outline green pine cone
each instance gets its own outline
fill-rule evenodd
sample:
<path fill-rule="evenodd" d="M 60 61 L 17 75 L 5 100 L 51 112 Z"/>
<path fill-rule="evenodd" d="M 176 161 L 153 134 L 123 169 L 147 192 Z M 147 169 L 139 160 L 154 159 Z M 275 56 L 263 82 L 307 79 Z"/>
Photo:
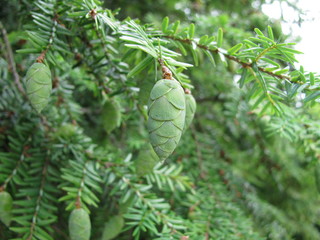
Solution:
<path fill-rule="evenodd" d="M 315 180 L 317 189 L 320 194 L 320 163 L 318 162 L 315 166 Z"/>
<path fill-rule="evenodd" d="M 7 226 L 9 226 L 12 218 L 12 209 L 13 201 L 11 196 L 8 192 L 2 191 L 4 192 L 0 192 L 0 220 Z"/>
<path fill-rule="evenodd" d="M 194 117 L 196 110 L 196 102 L 194 98 L 191 94 L 185 94 L 186 100 L 186 113 L 185 126 L 185 130 L 189 127 Z"/>
<path fill-rule="evenodd" d="M 186 106 L 184 92 L 178 81 L 166 79 L 163 79 L 158 81 L 152 89 L 150 95 L 148 107 L 148 120 L 147 127 L 151 144 L 156 153 L 161 160 L 164 160 L 172 154 L 178 143 L 181 137 L 185 122 Z"/>
<path fill-rule="evenodd" d="M 88 240 L 90 239 L 91 231 L 91 225 L 90 218 L 88 214 L 84 209 L 80 208 L 78 209 L 74 209 L 71 213 L 69 217 L 69 223 L 68 221 L 70 239 L 73 240 Z"/>
<path fill-rule="evenodd" d="M 121 216 L 123 215 L 115 215 L 117 216 L 112 216 L 109 220 L 105 225 L 103 230 L 103 234 L 101 240 L 109 240 L 113 239 L 119 235 L 124 225 L 124 218 Z"/>
<path fill-rule="evenodd" d="M 43 110 L 43 109 L 48 103 L 52 88 L 52 85 L 51 74 L 50 70 L 45 64 L 41 63 L 34 63 L 29 69 L 26 75 L 26 92 L 31 104 L 35 110 L 39 113 Z"/>
<path fill-rule="evenodd" d="M 150 145 L 149 144 L 147 148 L 141 149 L 136 160 L 135 161 L 135 166 L 136 172 L 138 176 L 143 176 L 147 174 L 152 173 L 154 166 L 159 162 L 159 158 Z"/>
<path fill-rule="evenodd" d="M 104 104 L 102 112 L 102 116 L 103 126 L 106 132 L 109 133 L 115 129 L 116 128 L 120 126 L 121 120 L 121 115 L 120 106 L 118 102 L 114 100 L 109 100 L 111 101 L 108 101 Z"/>

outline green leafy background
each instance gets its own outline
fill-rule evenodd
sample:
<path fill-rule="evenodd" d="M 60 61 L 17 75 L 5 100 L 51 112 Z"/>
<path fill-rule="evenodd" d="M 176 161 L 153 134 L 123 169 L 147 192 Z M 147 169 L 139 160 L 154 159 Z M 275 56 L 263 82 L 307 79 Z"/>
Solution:
<path fill-rule="evenodd" d="M 0 191 L 9 192 L 13 199 L 12 220 L 10 226 L 0 223 L 0 239 L 48 240 L 53 239 L 69 239 L 68 221 L 71 211 L 77 207 L 83 208 L 91 218 L 91 239 L 102 239 L 109 227 L 115 231 L 111 235 L 120 240 L 134 239 L 251 240 L 314 240 L 319 239 L 319 199 L 316 182 L 319 177 L 318 163 L 320 154 L 319 137 L 319 74 L 305 71 L 303 67 L 296 67 L 296 54 L 300 54 L 288 40 L 290 36 L 282 34 L 280 19 L 270 19 L 260 11 L 263 0 L 228 1 L 210 0 L 115 1 L 81 0 L 66 1 L 58 0 L 14 0 L 1 2 L 0 19 Z M 157 61 L 160 57 L 183 87 L 191 89 L 197 103 L 197 110 L 193 122 L 183 135 L 174 153 L 163 163 L 157 164 L 152 172 L 145 175 L 138 173 L 136 160 L 143 155 L 147 164 L 155 160 L 141 154 L 149 140 L 146 127 L 148 93 L 162 74 Z M 51 69 L 53 87 L 49 103 L 40 115 L 33 110 L 25 94 L 25 75 L 28 69 L 45 51 L 44 61 Z M 117 104 L 114 118 L 104 116 L 104 106 L 109 100 Z M 106 127 L 105 118 L 114 120 L 112 129 Z M 295 6 L 291 5 L 300 18 L 304 17 Z"/>

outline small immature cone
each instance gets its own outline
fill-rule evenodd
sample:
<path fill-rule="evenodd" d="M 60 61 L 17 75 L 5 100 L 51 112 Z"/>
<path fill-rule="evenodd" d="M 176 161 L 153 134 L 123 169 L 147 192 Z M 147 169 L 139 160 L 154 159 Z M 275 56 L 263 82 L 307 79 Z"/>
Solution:
<path fill-rule="evenodd" d="M 124 217 L 123 219 L 122 215 L 115 215 L 117 216 L 112 216 L 109 220 L 105 225 L 104 227 L 102 236 L 101 240 L 109 240 L 114 239 L 120 234 L 122 229 L 124 225 Z"/>
<path fill-rule="evenodd" d="M 159 159 L 157 155 L 152 148 L 149 143 L 145 148 L 141 149 L 136 160 L 135 161 L 135 166 L 136 172 L 138 176 L 143 176 L 147 174 L 152 173 L 154 167 L 159 161 Z"/>
<path fill-rule="evenodd" d="M 121 114 L 120 107 L 119 103 L 115 100 L 114 99 L 108 101 L 104 104 L 101 117 L 102 117 L 103 125 L 104 128 L 107 133 L 108 133 L 112 132 L 115 128 L 119 127 L 121 123 Z"/>
<path fill-rule="evenodd" d="M 69 217 L 69 221 L 68 223 L 70 240 L 88 240 L 90 239 L 91 231 L 91 223 L 90 218 L 88 214 L 84 209 L 80 208 L 78 209 L 74 209 L 71 213 Z"/>
<path fill-rule="evenodd" d="M 160 159 L 160 160 L 164 160 L 171 155 L 180 140 L 182 132 L 184 128 L 185 122 L 186 106 L 184 92 L 179 82 L 173 79 L 172 80 L 166 79 L 162 79 L 157 82 L 151 91 L 148 106 L 148 120 L 147 127 L 149 134 L 150 142 L 154 150 Z"/>
<path fill-rule="evenodd" d="M 35 110 L 36 110 L 39 114 L 48 103 L 52 88 L 52 84 L 51 75 L 50 69 L 44 64 L 42 63 L 34 63 L 29 69 L 26 75 L 26 92 L 31 104 Z"/>
<path fill-rule="evenodd" d="M 12 210 L 13 200 L 11 196 L 8 192 L 2 191 L 4 192 L 0 192 L 0 220 L 7 226 L 9 226 L 12 218 Z"/>

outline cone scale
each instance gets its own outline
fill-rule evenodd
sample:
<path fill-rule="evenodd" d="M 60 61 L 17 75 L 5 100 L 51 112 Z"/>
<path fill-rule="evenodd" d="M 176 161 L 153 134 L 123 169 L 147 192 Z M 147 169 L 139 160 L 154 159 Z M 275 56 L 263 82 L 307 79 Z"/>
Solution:
<path fill-rule="evenodd" d="M 191 125 L 191 123 L 193 120 L 196 110 L 196 102 L 193 96 L 188 92 L 187 94 L 187 91 L 185 95 L 186 101 L 186 112 L 185 127 L 184 131 L 185 130 Z"/>
<path fill-rule="evenodd" d="M 90 239 L 91 231 L 91 225 L 90 218 L 88 214 L 84 209 L 80 208 L 78 209 L 74 209 L 71 213 L 69 217 L 68 225 L 69 227 L 69 235 L 71 240 L 88 240 Z"/>

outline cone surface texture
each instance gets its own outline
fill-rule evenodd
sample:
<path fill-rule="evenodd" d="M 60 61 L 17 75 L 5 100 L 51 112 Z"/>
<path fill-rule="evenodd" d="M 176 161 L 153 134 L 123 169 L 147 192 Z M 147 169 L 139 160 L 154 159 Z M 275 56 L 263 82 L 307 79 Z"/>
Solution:
<path fill-rule="evenodd" d="M 52 85 L 51 74 L 50 70 L 45 64 L 41 63 L 34 63 L 29 69 L 26 75 L 26 89 L 27 95 L 33 108 L 39 113 L 43 110 L 43 109 L 48 103 L 50 96 L 52 88 Z"/>
<path fill-rule="evenodd" d="M 184 92 L 178 81 L 174 80 L 163 79 L 158 81 L 152 89 L 150 95 L 148 107 L 148 120 L 147 127 L 149 134 L 150 142 L 154 150 L 160 159 L 160 160 L 164 160 L 170 156 L 179 142 L 185 123 L 186 106 Z"/>
<path fill-rule="evenodd" d="M 80 208 L 78 209 L 74 209 L 71 213 L 69 217 L 69 235 L 71 240 L 88 240 L 90 239 L 91 231 L 91 225 L 90 218 L 88 214 L 84 209 Z"/>
<path fill-rule="evenodd" d="M 191 94 L 185 94 L 186 102 L 186 113 L 185 126 L 185 130 L 189 127 L 193 120 L 196 110 L 196 102 L 194 98 Z"/>

